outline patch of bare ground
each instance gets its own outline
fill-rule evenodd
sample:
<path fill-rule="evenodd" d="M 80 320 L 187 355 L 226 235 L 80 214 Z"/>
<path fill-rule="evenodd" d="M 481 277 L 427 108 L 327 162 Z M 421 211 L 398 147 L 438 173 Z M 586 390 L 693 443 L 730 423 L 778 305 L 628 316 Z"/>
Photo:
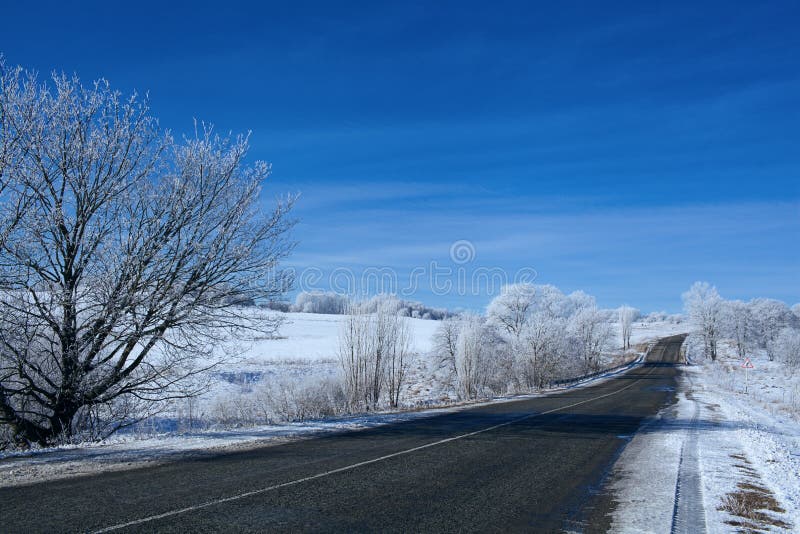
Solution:
<path fill-rule="evenodd" d="M 724 495 L 719 510 L 724 510 L 737 519 L 726 520 L 726 524 L 737 528 L 737 532 L 752 533 L 769 531 L 775 528 L 790 530 L 792 526 L 772 514 L 785 514 L 785 509 L 781 507 L 771 491 L 758 483 L 758 473 L 750 467 L 751 463 L 743 454 L 731 454 L 730 457 L 738 461 L 734 466 L 746 477 L 747 481 L 737 483 L 737 490 Z"/>

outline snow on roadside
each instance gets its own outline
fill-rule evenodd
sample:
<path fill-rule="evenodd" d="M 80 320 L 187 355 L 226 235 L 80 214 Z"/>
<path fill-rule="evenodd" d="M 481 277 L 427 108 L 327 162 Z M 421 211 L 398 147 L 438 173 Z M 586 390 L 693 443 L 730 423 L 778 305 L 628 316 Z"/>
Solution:
<path fill-rule="evenodd" d="M 616 465 L 612 488 L 618 505 L 613 515 L 613 530 L 621 532 L 667 532 L 671 531 L 676 509 L 675 502 L 680 489 L 679 472 L 682 452 L 692 431 L 696 431 L 701 495 L 692 495 L 689 499 L 702 499 L 705 528 L 710 532 L 728 532 L 736 528 L 787 531 L 800 524 L 800 423 L 750 399 L 744 393 L 725 388 L 720 382 L 720 366 L 726 364 L 718 363 L 683 367 L 676 404 L 666 408 L 652 421 L 648 422 L 626 447 Z M 757 508 L 742 513 L 756 518 L 733 515 L 731 509 L 746 492 L 769 501 L 774 498 L 773 509 Z M 769 382 L 769 376 L 765 374 L 762 379 Z"/>
<path fill-rule="evenodd" d="M 253 448 L 279 444 L 333 432 L 364 429 L 446 413 L 448 408 L 411 412 L 384 413 L 334 418 L 323 420 L 260 426 L 252 428 L 220 431 L 208 431 L 180 434 L 166 434 L 140 439 L 123 436 L 111 438 L 102 442 L 82 444 L 77 446 L 65 446 L 22 452 L 0 454 L 0 487 L 17 485 L 113 470 L 133 469 L 199 455 L 233 452 Z"/>
<path fill-rule="evenodd" d="M 617 505 L 612 517 L 612 531 L 617 532 L 641 532 L 668 533 L 672 531 L 672 525 L 682 448 L 688 436 L 686 430 L 680 428 L 680 422 L 691 418 L 693 407 L 685 398 L 679 397 L 675 404 L 664 409 L 653 419 L 645 423 L 626 446 L 615 465 L 610 487 Z"/>
<path fill-rule="evenodd" d="M 709 369 L 712 363 L 692 370 L 692 377 L 697 383 L 694 388 L 695 396 L 707 412 L 710 420 L 720 428 L 715 432 L 711 432 L 702 450 L 707 459 L 704 478 L 709 480 L 705 503 L 716 524 L 742 520 L 719 509 L 725 496 L 741 489 L 737 484 L 749 484 L 766 487 L 786 513 L 775 513 L 767 514 L 785 523 L 800 527 L 800 423 L 786 416 L 770 413 L 769 409 L 742 392 L 727 390 L 714 380 L 716 374 Z"/>

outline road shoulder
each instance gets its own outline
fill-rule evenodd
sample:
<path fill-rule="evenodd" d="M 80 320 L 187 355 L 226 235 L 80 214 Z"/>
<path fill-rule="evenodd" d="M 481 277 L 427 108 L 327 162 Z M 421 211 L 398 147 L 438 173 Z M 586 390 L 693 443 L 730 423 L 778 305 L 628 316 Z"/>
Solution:
<path fill-rule="evenodd" d="M 790 531 L 798 522 L 798 456 L 798 440 L 796 428 L 770 416 L 756 407 L 749 407 L 730 393 L 714 387 L 704 366 L 682 366 L 675 403 L 662 410 L 657 417 L 645 424 L 627 446 L 614 468 L 610 487 L 615 504 L 612 516 L 612 530 L 619 532 L 725 532 L 736 528 L 747 530 Z"/>

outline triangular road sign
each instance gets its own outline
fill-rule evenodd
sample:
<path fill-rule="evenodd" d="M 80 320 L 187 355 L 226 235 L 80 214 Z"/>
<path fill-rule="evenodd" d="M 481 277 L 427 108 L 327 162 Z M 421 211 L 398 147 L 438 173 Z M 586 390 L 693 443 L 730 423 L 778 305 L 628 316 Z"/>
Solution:
<path fill-rule="evenodd" d="M 749 358 L 745 358 L 744 362 L 740 365 L 743 368 L 748 369 L 752 369 L 755 367 L 754 366 Z"/>

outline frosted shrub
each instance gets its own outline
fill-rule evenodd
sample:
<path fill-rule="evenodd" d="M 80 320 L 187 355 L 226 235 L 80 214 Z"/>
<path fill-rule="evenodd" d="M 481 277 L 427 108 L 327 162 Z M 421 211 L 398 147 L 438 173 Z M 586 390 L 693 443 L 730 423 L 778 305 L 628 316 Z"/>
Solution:
<path fill-rule="evenodd" d="M 772 345 L 771 353 L 775 354 L 778 360 L 784 362 L 793 369 L 800 366 L 800 330 L 792 328 L 785 328 L 780 331 Z"/>
<path fill-rule="evenodd" d="M 340 379 L 329 377 L 325 378 L 285 380 L 275 383 L 266 383 L 254 392 L 255 404 L 266 423 L 300 421 L 340 415 L 346 413 L 347 403 Z"/>

